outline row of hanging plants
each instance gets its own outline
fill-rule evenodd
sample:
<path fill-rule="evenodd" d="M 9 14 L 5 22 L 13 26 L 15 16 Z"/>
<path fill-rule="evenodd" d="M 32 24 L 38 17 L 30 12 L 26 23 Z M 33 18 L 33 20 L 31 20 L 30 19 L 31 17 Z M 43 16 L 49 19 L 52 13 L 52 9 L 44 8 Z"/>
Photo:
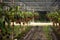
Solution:
<path fill-rule="evenodd" d="M 53 27 L 52 27 L 54 31 L 57 36 L 58 39 L 60 40 L 60 10 L 56 10 L 56 11 L 48 13 L 47 16 L 50 20 L 52 23 L 53 21 Z"/>
<path fill-rule="evenodd" d="M 0 35 L 1 35 L 0 39 L 2 40 L 6 40 L 5 37 L 6 39 L 6 35 L 8 39 L 9 35 L 11 36 L 11 40 L 14 40 L 13 36 L 14 34 L 14 22 L 21 23 L 22 22 L 27 23 L 34 18 L 38 17 L 38 13 L 33 12 L 23 11 L 20 10 L 20 6 L 14 6 L 16 5 L 11 6 L 7 4 L 3 3 L 0 3 Z M 13 23 L 11 27 L 11 21 Z M 7 24 L 7 25 L 6 26 L 6 24 Z M 4 36 L 4 37 L 3 38 L 3 36 Z"/>

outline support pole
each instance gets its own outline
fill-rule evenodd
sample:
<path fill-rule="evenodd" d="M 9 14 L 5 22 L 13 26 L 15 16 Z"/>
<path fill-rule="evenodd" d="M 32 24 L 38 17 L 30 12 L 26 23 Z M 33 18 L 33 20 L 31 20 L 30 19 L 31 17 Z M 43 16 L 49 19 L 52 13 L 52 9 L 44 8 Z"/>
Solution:
<path fill-rule="evenodd" d="M 34 23 L 34 16 L 32 20 Z M 34 10 L 33 8 L 33 12 L 34 14 Z"/>

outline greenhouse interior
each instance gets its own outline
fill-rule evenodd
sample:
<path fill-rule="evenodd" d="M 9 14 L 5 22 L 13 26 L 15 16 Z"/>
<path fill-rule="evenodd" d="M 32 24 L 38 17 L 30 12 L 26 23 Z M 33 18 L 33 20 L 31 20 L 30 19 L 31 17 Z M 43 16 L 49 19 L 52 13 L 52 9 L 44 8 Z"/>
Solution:
<path fill-rule="evenodd" d="M 60 0 L 0 0 L 0 40 L 60 40 Z"/>

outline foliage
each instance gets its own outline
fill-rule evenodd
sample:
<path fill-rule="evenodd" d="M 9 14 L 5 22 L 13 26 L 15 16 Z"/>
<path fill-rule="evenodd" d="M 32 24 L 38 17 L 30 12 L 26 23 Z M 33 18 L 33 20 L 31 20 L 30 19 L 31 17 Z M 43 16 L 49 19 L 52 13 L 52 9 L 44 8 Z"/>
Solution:
<path fill-rule="evenodd" d="M 56 12 L 51 12 L 47 14 L 48 18 L 53 20 L 58 18 L 58 15 L 60 15 Z"/>
<path fill-rule="evenodd" d="M 14 37 L 18 39 L 20 39 L 26 35 L 32 27 L 30 26 L 26 26 L 25 25 L 25 30 L 23 29 L 24 27 L 20 26 L 15 26 L 14 28 L 14 32 L 15 36 Z"/>
<path fill-rule="evenodd" d="M 44 31 L 46 36 L 48 40 L 51 40 L 52 38 L 51 34 L 50 31 L 51 33 L 50 26 L 45 26 L 44 28 L 43 26 L 43 31 Z"/>
<path fill-rule="evenodd" d="M 52 12 L 48 14 L 47 15 L 49 19 L 53 22 L 53 28 L 56 35 L 57 35 L 59 36 L 56 36 L 60 38 L 59 34 L 60 35 L 60 10 L 58 10 L 53 12 Z M 58 23 L 59 25 L 57 25 Z M 56 24 L 56 25 L 55 26 L 55 24 Z"/>
<path fill-rule="evenodd" d="M 32 12 L 24 11 L 20 11 L 19 7 L 20 9 L 20 6 L 17 6 L 13 5 L 15 6 L 10 6 L 4 3 L 1 3 L 0 6 L 0 30 L 2 31 L 1 34 L 3 35 L 4 33 L 5 37 L 8 33 L 10 37 L 12 34 L 13 31 L 14 33 L 14 30 L 17 31 L 19 27 L 18 26 L 16 30 L 12 25 L 11 27 L 11 22 L 14 22 L 12 23 L 17 22 L 15 21 L 22 22 L 28 22 L 34 18 L 35 17 L 39 15 L 36 13 L 35 14 Z M 19 34 L 18 32 L 16 35 Z M 27 28 L 26 30 L 28 30 Z M 22 20 L 23 20 L 24 21 L 22 21 Z M 7 25 L 6 26 L 6 24 L 7 24 Z M 14 25 L 15 24 L 13 24 L 13 25 Z M 7 34 L 6 35 L 6 33 L 7 33 Z M 13 35 L 14 35 L 14 34 L 13 33 Z"/>

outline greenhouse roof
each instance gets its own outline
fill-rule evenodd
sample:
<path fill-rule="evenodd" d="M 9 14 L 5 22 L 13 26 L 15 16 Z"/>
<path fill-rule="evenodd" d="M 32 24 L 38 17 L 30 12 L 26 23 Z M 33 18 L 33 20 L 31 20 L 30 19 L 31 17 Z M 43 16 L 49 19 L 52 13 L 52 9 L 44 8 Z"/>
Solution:
<path fill-rule="evenodd" d="M 11 0 L 13 1 L 9 0 L 2 0 L 3 2 L 8 3 L 12 2 L 16 4 L 17 5 L 23 6 L 21 7 L 28 10 L 30 9 L 36 11 L 49 11 L 53 10 L 58 9 L 58 8 L 60 4 L 60 2 L 59 4 L 60 0 Z"/>

